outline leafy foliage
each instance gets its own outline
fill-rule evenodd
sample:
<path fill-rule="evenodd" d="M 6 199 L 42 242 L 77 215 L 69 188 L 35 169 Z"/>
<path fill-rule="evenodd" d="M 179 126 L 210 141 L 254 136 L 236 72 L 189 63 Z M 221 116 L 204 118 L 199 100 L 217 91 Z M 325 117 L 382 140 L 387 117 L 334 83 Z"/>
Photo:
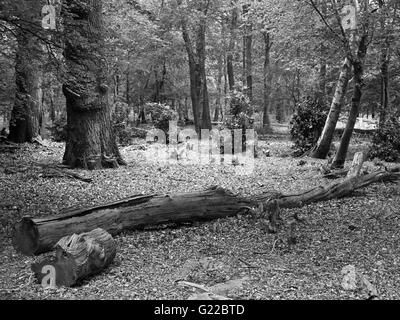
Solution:
<path fill-rule="evenodd" d="M 246 130 L 249 129 L 254 129 L 254 120 L 252 117 L 252 108 L 251 101 L 245 93 L 239 89 L 234 89 L 230 94 L 229 98 L 230 114 L 223 123 L 220 129 L 227 128 L 232 130 L 232 139 L 234 139 L 234 130 L 241 129 L 242 131 L 242 151 L 246 151 L 246 139 L 247 141 Z M 257 158 L 258 155 L 257 150 L 257 139 L 256 137 L 254 154 Z"/>
<path fill-rule="evenodd" d="M 384 124 L 382 124 L 376 133 L 373 138 L 372 145 L 369 155 L 370 159 L 378 158 L 384 161 L 391 162 L 396 162 L 400 161 L 400 123 L 399 118 L 400 114 L 398 113 L 390 116 Z"/>
<path fill-rule="evenodd" d="M 251 117 L 252 109 L 250 100 L 247 95 L 240 90 L 236 89 L 232 91 L 229 97 L 229 104 L 230 108 L 229 110 L 230 116 L 226 119 L 224 123 L 224 127 L 226 127 L 232 130 L 235 129 L 241 129 L 245 130 L 253 127 L 253 121 Z"/>
<path fill-rule="evenodd" d="M 176 120 L 176 114 L 168 105 L 159 103 L 146 103 L 145 108 L 146 112 L 151 114 L 152 120 L 155 127 L 162 130 L 166 133 L 168 132 L 169 128 L 169 122 L 173 120 Z"/>
<path fill-rule="evenodd" d="M 291 121 L 291 128 L 290 132 L 294 146 L 294 156 L 300 156 L 311 149 L 317 142 L 321 134 L 327 118 L 327 114 L 324 106 L 319 101 L 317 98 L 308 97 L 304 102 L 297 104 L 297 110 Z"/>

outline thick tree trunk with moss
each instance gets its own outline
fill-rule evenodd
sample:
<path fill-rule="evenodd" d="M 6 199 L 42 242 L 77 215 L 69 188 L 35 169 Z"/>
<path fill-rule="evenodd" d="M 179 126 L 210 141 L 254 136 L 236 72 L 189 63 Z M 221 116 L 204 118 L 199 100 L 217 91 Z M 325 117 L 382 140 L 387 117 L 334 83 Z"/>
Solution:
<path fill-rule="evenodd" d="M 10 121 L 10 131 L 8 139 L 13 142 L 17 143 L 32 142 L 33 139 L 40 135 L 40 116 L 42 99 L 41 78 L 41 70 L 38 56 L 42 51 L 40 41 L 34 36 L 23 29 L 18 29 L 17 39 L 18 45 L 16 57 L 15 70 L 16 91 L 14 105 Z M 40 17 L 39 13 L 33 17 L 38 18 Z M 27 29 L 27 26 L 22 27 Z"/>
<path fill-rule="evenodd" d="M 324 159 L 326 158 L 330 150 L 331 145 L 334 135 L 336 127 L 344 101 L 348 86 L 348 83 L 350 79 L 351 71 L 351 65 L 350 60 L 346 58 L 343 64 L 332 102 L 329 114 L 327 119 L 321 136 L 314 151 L 312 153 L 312 158 Z"/>
<path fill-rule="evenodd" d="M 115 167 L 124 163 L 119 152 L 111 123 L 110 107 L 108 102 L 107 67 L 104 54 L 104 39 L 105 31 L 103 26 L 102 9 L 102 1 L 94 0 L 83 0 L 79 1 L 67 0 L 64 4 L 62 12 L 66 37 L 64 55 L 66 60 L 67 74 L 67 79 L 63 86 L 63 91 L 66 98 L 67 112 L 67 130 L 68 134 L 64 159 L 64 163 L 70 166 L 91 169 L 97 169 Z"/>

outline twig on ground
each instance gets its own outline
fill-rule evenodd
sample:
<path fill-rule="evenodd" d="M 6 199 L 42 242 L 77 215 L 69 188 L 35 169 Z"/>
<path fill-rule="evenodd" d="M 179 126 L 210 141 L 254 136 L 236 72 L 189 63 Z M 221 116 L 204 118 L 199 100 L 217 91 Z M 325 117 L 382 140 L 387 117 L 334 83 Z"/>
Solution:
<path fill-rule="evenodd" d="M 253 269 L 258 269 L 261 267 L 257 266 L 254 266 L 240 258 L 238 260 L 247 266 L 248 268 Z"/>

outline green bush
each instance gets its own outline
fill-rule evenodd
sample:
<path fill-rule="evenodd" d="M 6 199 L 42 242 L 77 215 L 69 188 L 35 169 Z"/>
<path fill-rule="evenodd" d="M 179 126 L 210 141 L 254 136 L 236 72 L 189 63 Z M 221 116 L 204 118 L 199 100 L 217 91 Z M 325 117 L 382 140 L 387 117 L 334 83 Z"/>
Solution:
<path fill-rule="evenodd" d="M 239 89 L 234 89 L 230 94 L 228 98 L 230 107 L 229 113 L 234 117 L 236 117 L 243 113 L 247 115 L 251 115 L 252 109 L 251 102 L 249 98 L 243 91 Z"/>
<path fill-rule="evenodd" d="M 293 150 L 294 148 L 294 156 L 300 156 L 312 149 L 312 148 L 317 142 L 321 134 L 327 118 L 326 106 L 319 102 L 317 98 L 308 97 L 305 101 L 297 105 L 295 114 L 290 122 L 291 128 L 290 132 L 292 140 L 294 143 Z"/>
<path fill-rule="evenodd" d="M 229 115 L 222 126 L 232 130 L 235 129 L 240 129 L 244 130 L 244 134 L 246 129 L 254 129 L 254 120 L 251 118 L 252 108 L 250 100 L 247 95 L 240 90 L 236 89 L 230 93 L 229 100 L 230 109 L 229 110 Z"/>
<path fill-rule="evenodd" d="M 378 158 L 378 159 L 389 162 L 400 162 L 400 123 L 399 119 L 400 115 L 399 113 L 390 115 L 383 125 L 380 126 L 373 138 L 372 145 L 369 154 L 369 158 L 372 159 Z"/>
<path fill-rule="evenodd" d="M 226 128 L 232 131 L 232 142 L 234 138 L 234 132 L 233 130 L 237 129 L 242 130 L 242 151 L 246 151 L 246 130 L 250 129 L 254 129 L 254 120 L 252 117 L 253 109 L 250 100 L 246 94 L 239 89 L 235 89 L 230 93 L 229 100 L 230 109 L 229 110 L 229 114 L 226 119 L 220 127 L 220 131 Z M 255 142 L 255 148 L 254 153 L 257 158 L 257 134 L 256 133 Z M 231 151 L 236 152 L 235 149 Z M 224 152 L 221 150 L 222 154 Z"/>
<path fill-rule="evenodd" d="M 176 111 L 175 113 L 168 105 L 157 103 L 146 103 L 145 108 L 146 112 L 151 114 L 152 119 L 154 127 L 161 130 L 162 130 L 167 134 L 168 134 L 169 128 L 169 122 L 177 119 Z"/>

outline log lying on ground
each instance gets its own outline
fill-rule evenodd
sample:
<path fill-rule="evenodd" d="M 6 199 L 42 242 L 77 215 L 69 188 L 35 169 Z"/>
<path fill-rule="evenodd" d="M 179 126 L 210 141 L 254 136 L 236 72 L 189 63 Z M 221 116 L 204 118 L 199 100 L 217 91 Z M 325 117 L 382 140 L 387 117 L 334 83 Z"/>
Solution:
<path fill-rule="evenodd" d="M 80 180 L 87 183 L 91 183 L 93 181 L 91 178 L 87 178 L 77 173 L 71 171 L 67 171 L 68 167 L 58 166 L 54 166 L 46 164 L 34 164 L 30 166 L 20 167 L 10 167 L 5 169 L 5 174 L 11 174 L 24 173 L 30 171 L 37 173 L 38 177 L 47 178 L 64 178 L 75 179 Z"/>
<path fill-rule="evenodd" d="M 79 235 L 74 235 L 62 238 L 56 245 L 56 258 L 51 260 L 47 259 L 39 263 L 32 264 L 31 268 L 35 275 L 37 280 L 45 287 L 64 286 L 69 287 L 75 285 L 78 281 L 97 274 L 111 264 L 115 257 L 116 253 L 116 244 L 111 235 L 102 229 L 95 229 L 93 231 Z"/>
<path fill-rule="evenodd" d="M 0 136 L 0 153 L 13 153 L 22 147 L 20 145 L 9 141 L 6 137 Z"/>
<path fill-rule="evenodd" d="M 33 219 L 27 216 L 14 226 L 13 243 L 17 251 L 27 255 L 35 255 L 52 250 L 54 245 L 63 237 L 73 234 L 78 234 L 90 231 L 96 228 L 102 228 L 114 236 L 126 229 L 136 229 L 151 225 L 197 221 L 202 221 L 234 216 L 243 208 L 251 205 L 251 201 L 237 196 L 221 188 L 215 187 L 204 191 L 163 196 L 152 195 L 148 196 L 136 196 L 120 201 L 102 206 L 85 209 L 72 210 L 64 214 L 42 219 Z"/>
<path fill-rule="evenodd" d="M 342 198 L 350 195 L 355 191 L 359 189 L 365 188 L 374 183 L 383 182 L 394 182 L 400 180 L 400 172 L 396 169 L 389 171 L 380 171 L 364 175 L 358 175 L 361 171 L 364 160 L 364 154 L 357 154 L 349 171 L 347 177 L 343 182 L 339 182 L 324 186 L 320 186 L 298 194 L 286 195 L 279 195 L 272 199 L 265 200 L 264 196 L 256 197 L 256 201 L 269 218 L 270 222 L 270 232 L 276 232 L 278 220 L 281 208 L 297 208 L 308 205 L 313 203 L 325 201 Z"/>
<path fill-rule="evenodd" d="M 369 175 L 359 176 L 364 162 L 364 153 L 357 153 L 354 158 L 353 162 L 347 174 L 346 181 L 324 186 L 320 186 L 309 190 L 309 191 L 298 194 L 277 196 L 274 200 L 279 208 L 274 210 L 274 212 L 278 212 L 280 208 L 290 208 L 299 207 L 317 202 L 340 198 L 349 194 L 359 188 L 358 185 L 360 178 L 366 177 Z M 377 182 L 375 181 L 371 181 L 370 183 Z"/>
<path fill-rule="evenodd" d="M 65 214 L 43 219 L 24 218 L 14 227 L 13 244 L 17 251 L 27 255 L 35 255 L 52 250 L 53 246 L 63 237 L 71 234 L 87 232 L 96 228 L 103 228 L 112 235 L 116 235 L 126 229 L 137 229 L 150 225 L 199 221 L 203 221 L 233 216 L 245 209 L 256 208 L 261 205 L 272 226 L 271 231 L 276 231 L 277 217 L 281 208 L 295 208 L 317 202 L 340 198 L 350 195 L 355 190 L 366 187 L 372 183 L 396 181 L 400 179 L 400 172 L 379 171 L 371 174 L 358 176 L 330 185 L 317 187 L 302 193 L 291 195 L 278 195 L 273 197 L 269 194 L 265 194 L 249 199 L 243 198 L 221 188 L 215 187 L 205 191 L 163 196 L 137 196 L 106 205 L 87 209 L 72 210 Z"/>

